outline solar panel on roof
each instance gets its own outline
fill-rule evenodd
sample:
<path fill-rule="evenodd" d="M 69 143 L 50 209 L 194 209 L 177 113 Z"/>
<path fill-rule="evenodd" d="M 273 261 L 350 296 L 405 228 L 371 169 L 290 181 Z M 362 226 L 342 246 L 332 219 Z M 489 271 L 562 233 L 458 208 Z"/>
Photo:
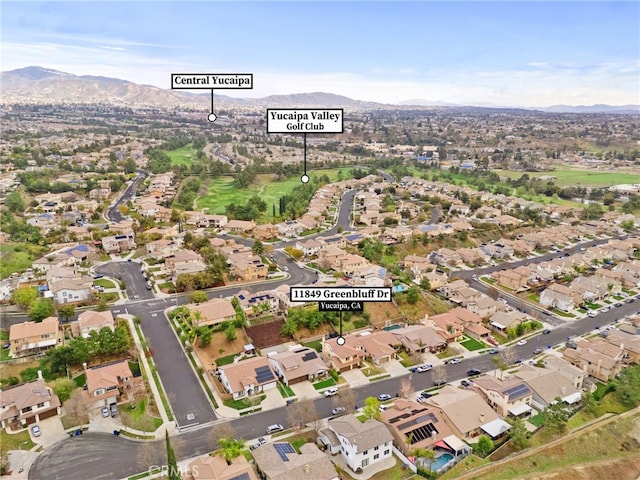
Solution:
<path fill-rule="evenodd" d="M 230 479 L 228 480 L 250 480 L 250 477 L 248 473 L 246 472 L 245 472 L 233 477 Z"/>
<path fill-rule="evenodd" d="M 280 456 L 283 461 L 289 461 L 289 460 L 287 456 L 289 454 L 293 454 L 295 453 L 295 449 L 293 447 L 290 443 L 275 443 L 274 446 L 275 449 Z"/>
<path fill-rule="evenodd" d="M 275 379 L 275 378 L 272 371 L 271 370 L 268 366 L 262 366 L 255 369 L 256 376 L 256 380 L 258 383 L 262 383 Z"/>
<path fill-rule="evenodd" d="M 527 385 L 523 384 L 516 386 L 509 389 L 504 392 L 510 399 L 513 399 L 521 397 L 526 395 L 530 393 L 530 390 Z"/>
<path fill-rule="evenodd" d="M 302 361 L 304 362 L 312 360 L 317 358 L 317 355 L 315 351 L 311 351 L 309 352 L 308 352 L 302 356 Z"/>

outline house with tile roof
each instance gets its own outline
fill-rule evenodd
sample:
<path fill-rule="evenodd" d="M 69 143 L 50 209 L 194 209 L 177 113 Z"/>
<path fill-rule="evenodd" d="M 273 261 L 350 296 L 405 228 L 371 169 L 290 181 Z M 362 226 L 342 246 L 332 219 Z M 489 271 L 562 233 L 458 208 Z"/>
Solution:
<path fill-rule="evenodd" d="M 270 364 L 269 360 L 264 357 L 255 357 L 219 367 L 217 368 L 218 376 L 226 391 L 236 400 L 240 398 L 249 397 L 270 389 L 276 388 L 277 384 L 277 376 Z"/>
<path fill-rule="evenodd" d="M 289 442 L 274 442 L 261 445 L 252 452 L 257 468 L 264 480 L 340 480 L 340 476 L 331 460 L 313 443 L 306 443 L 299 447 L 299 454 Z"/>
<path fill-rule="evenodd" d="M 369 419 L 362 423 L 353 413 L 328 420 L 328 427 L 319 431 L 319 441 L 326 445 L 332 453 L 339 453 L 352 471 L 360 473 L 368 467 L 392 456 L 393 436 L 385 424 L 375 419 Z"/>
<path fill-rule="evenodd" d="M 86 382 L 87 388 L 86 393 L 92 406 L 97 407 L 109 406 L 110 404 L 117 403 L 121 395 L 125 393 L 129 393 L 133 386 L 133 375 L 131 371 L 127 360 L 121 360 L 87 368 L 86 363 L 83 365 L 86 377 Z"/>
<path fill-rule="evenodd" d="M 184 480 L 259 480 L 251 465 L 243 455 L 234 458 L 228 463 L 221 454 L 201 456 L 191 462 L 187 472 L 182 474 Z"/>
<path fill-rule="evenodd" d="M 6 388 L 0 391 L 0 422 L 1 428 L 15 427 L 20 428 L 30 424 L 36 423 L 43 419 L 60 414 L 60 408 L 61 404 L 56 394 L 45 384 L 40 371 L 38 373 L 39 377 L 35 380 Z"/>
<path fill-rule="evenodd" d="M 40 322 L 34 322 L 30 321 L 11 325 L 9 334 L 10 354 L 14 357 L 36 353 L 56 346 L 61 341 L 62 337 L 59 331 L 59 322 L 57 317 L 48 317 Z"/>
<path fill-rule="evenodd" d="M 269 362 L 281 381 L 286 385 L 290 385 L 304 381 L 309 381 L 313 382 L 328 376 L 329 370 L 324 362 L 315 350 L 307 347 L 296 345 L 287 351 L 274 354 L 268 356 Z"/>

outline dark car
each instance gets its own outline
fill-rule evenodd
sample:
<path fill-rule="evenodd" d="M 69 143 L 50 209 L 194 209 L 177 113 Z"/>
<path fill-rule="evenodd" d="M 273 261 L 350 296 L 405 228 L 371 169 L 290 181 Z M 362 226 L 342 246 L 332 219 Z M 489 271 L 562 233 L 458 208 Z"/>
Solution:
<path fill-rule="evenodd" d="M 533 354 L 535 355 L 539 355 L 538 354 L 542 353 L 542 349 L 540 348 L 536 348 L 533 350 Z"/>
<path fill-rule="evenodd" d="M 467 387 L 471 386 L 471 382 L 467 380 L 462 379 L 461 384 L 463 387 Z"/>
<path fill-rule="evenodd" d="M 541 332 L 544 334 L 550 334 L 551 332 L 551 330 L 549 329 L 545 329 Z"/>
<path fill-rule="evenodd" d="M 498 352 L 500 351 L 496 348 L 491 348 L 488 353 L 492 355 L 500 353 Z"/>
<path fill-rule="evenodd" d="M 467 376 L 474 376 L 479 375 L 482 373 L 481 370 L 480 370 L 476 368 L 473 368 L 467 371 Z"/>
<path fill-rule="evenodd" d="M 436 379 L 438 380 L 434 380 L 433 385 L 436 386 L 440 386 L 446 384 L 446 380 L 444 380 Z"/>

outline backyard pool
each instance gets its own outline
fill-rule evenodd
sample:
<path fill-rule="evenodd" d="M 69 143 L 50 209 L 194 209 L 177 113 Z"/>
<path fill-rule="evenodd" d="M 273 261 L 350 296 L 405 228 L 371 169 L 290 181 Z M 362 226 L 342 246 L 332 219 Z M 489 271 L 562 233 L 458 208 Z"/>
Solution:
<path fill-rule="evenodd" d="M 431 464 L 431 471 L 437 471 L 454 458 L 452 454 L 448 453 L 443 453 L 443 454 L 437 457 L 435 461 Z"/>

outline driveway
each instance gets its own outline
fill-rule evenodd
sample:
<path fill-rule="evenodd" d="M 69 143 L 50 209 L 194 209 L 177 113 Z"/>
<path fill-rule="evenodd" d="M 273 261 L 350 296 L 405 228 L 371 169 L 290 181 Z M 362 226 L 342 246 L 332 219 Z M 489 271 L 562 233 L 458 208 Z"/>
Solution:
<path fill-rule="evenodd" d="M 65 431 L 59 416 L 54 416 L 40 421 L 38 424 L 41 430 L 41 435 L 38 437 L 33 437 L 31 431 L 31 427 L 29 427 L 29 432 L 32 440 L 45 448 L 52 445 L 69 436 Z"/>

